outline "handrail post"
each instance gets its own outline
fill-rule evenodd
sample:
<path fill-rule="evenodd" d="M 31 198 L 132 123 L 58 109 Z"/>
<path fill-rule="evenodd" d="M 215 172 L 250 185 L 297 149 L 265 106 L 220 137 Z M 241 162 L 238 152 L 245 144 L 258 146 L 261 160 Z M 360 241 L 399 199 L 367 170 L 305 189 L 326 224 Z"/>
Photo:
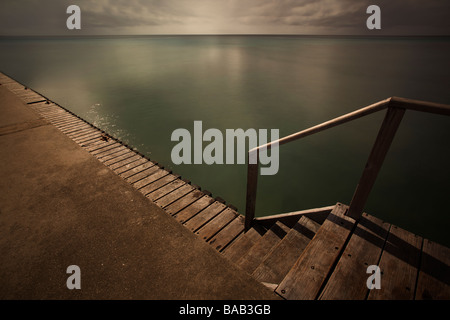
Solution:
<path fill-rule="evenodd" d="M 258 155 L 258 150 L 251 150 L 248 154 L 247 185 L 246 202 L 245 225 L 245 231 L 247 231 L 252 227 L 255 214 L 256 201 L 257 183 L 259 162 Z"/>
<path fill-rule="evenodd" d="M 392 142 L 405 112 L 405 108 L 389 107 L 369 156 L 364 170 L 357 186 L 348 210 L 347 215 L 357 220 L 361 217 L 363 211 L 371 190 L 382 165 L 389 148 Z"/>

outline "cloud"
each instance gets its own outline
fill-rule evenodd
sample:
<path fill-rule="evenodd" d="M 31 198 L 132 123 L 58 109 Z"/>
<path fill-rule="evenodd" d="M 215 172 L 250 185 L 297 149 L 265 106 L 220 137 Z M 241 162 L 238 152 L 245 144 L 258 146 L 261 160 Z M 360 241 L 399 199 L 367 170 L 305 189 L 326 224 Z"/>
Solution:
<path fill-rule="evenodd" d="M 98 0 L 94 1 L 90 0 L 1 0 L 0 5 L 0 34 L 70 34 L 64 25 L 68 15 L 64 12 L 68 5 L 75 4 L 80 6 L 82 13 L 82 27 L 81 34 L 121 34 L 134 33 L 141 34 L 164 33 L 292 33 L 347 34 L 363 34 L 368 32 L 365 23 L 367 18 L 366 9 L 374 1 L 368 0 Z M 444 0 L 378 0 L 374 2 L 382 8 L 382 30 L 376 34 L 450 34 L 450 1 Z"/>

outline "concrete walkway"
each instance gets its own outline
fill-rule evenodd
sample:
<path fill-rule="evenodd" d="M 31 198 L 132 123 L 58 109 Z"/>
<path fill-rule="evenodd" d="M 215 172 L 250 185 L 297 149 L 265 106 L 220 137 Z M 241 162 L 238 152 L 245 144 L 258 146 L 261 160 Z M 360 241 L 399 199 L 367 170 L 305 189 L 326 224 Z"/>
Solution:
<path fill-rule="evenodd" d="M 0 87 L 0 299 L 277 299 L 275 294 L 225 259 L 206 243 L 202 241 L 105 166 L 30 109 L 5 87 Z M 65 272 L 69 265 L 78 265 L 81 270 L 81 290 L 69 290 L 65 284 L 70 275 Z"/>

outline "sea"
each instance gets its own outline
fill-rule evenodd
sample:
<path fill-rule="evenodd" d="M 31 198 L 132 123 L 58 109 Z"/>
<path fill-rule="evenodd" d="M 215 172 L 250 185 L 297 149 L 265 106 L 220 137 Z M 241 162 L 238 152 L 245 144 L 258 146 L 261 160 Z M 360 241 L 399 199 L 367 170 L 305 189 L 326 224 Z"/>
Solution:
<path fill-rule="evenodd" d="M 194 121 L 202 121 L 203 131 L 213 127 L 224 133 L 228 129 L 278 129 L 280 138 L 393 96 L 450 104 L 450 37 L 344 37 L 263 35 L 193 36 L 155 36 L 28 37 L 0 37 L 0 71 L 35 90 L 138 150 L 152 160 L 238 208 L 238 212 L 245 214 L 247 166 L 243 164 L 175 164 L 170 154 L 177 143 L 170 138 L 176 129 L 186 129 L 193 134 Z M 448 198 L 450 190 L 450 117 L 407 110 L 365 207 L 367 213 L 432 240 L 450 246 L 450 212 Z M 279 148 L 279 169 L 276 175 L 259 176 L 256 203 L 256 216 L 264 216 L 332 205 L 339 202 L 349 205 L 386 112 L 380 112 L 284 145 Z"/>

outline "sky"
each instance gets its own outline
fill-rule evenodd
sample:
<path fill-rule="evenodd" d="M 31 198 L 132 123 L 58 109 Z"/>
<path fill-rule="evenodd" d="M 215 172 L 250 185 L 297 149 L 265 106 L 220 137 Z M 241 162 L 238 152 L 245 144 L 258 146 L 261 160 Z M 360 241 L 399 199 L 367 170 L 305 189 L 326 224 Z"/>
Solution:
<path fill-rule="evenodd" d="M 0 35 L 134 35 L 157 34 L 275 34 L 350 35 L 450 35 L 450 0 L 94 0 L 0 0 Z M 373 3 L 381 8 L 381 30 L 367 30 L 366 21 L 369 16 L 366 12 L 367 7 Z M 69 16 L 66 12 L 67 7 L 74 4 L 81 8 L 81 30 L 68 30 L 65 23 Z"/>

